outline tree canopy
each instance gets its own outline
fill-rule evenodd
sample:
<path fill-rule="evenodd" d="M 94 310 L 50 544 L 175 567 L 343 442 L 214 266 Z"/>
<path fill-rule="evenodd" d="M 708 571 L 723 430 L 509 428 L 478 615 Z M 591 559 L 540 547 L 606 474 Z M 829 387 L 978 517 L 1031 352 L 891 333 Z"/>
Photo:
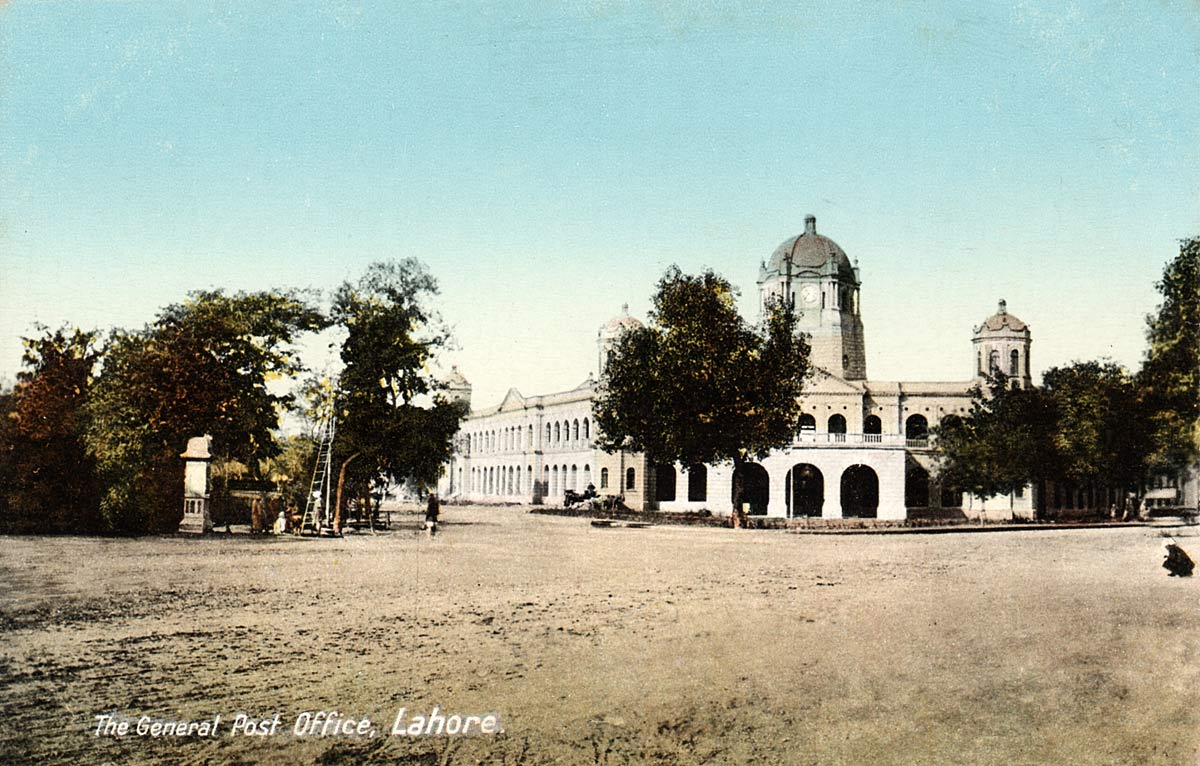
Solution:
<path fill-rule="evenodd" d="M 691 276 L 672 266 L 658 282 L 648 326 L 628 330 L 617 340 L 605 367 L 593 410 L 599 430 L 598 445 L 610 453 L 621 449 L 642 453 L 653 463 L 681 462 L 684 466 L 733 461 L 735 468 L 753 457 L 760 457 L 791 442 L 800 416 L 799 398 L 810 366 L 807 339 L 797 331 L 797 318 L 788 302 L 769 304 L 761 327 L 750 326 L 736 311 L 736 292 L 729 282 L 710 270 Z"/>
<path fill-rule="evenodd" d="M 944 483 L 962 488 L 979 497 L 986 498 L 1013 492 L 1029 483 L 1052 475 L 1056 469 L 1055 433 L 1056 413 L 1054 401 L 1038 388 L 1012 388 L 1003 374 L 997 374 L 988 381 L 987 386 L 976 386 L 972 391 L 971 411 L 964 417 L 947 417 L 934 431 L 940 464 L 939 472 Z"/>
<path fill-rule="evenodd" d="M 1146 458 L 1150 448 L 1150 428 L 1140 408 L 1138 388 L 1129 372 L 1115 363 L 1088 361 L 1047 370 L 1042 388 L 1011 388 L 1003 374 L 992 377 L 987 388 L 975 387 L 971 412 L 963 418 L 948 418 L 935 430 L 942 480 L 984 498 L 1015 492 L 1020 487 L 1049 480 L 1079 482 L 1120 489 L 1122 493 L 1134 489 L 1146 471 Z"/>
<path fill-rule="evenodd" d="M 110 531 L 126 533 L 174 529 L 182 512 L 179 455 L 191 436 L 212 434 L 215 454 L 253 467 L 279 451 L 274 436 L 281 411 L 291 403 L 291 394 L 274 392 L 266 384 L 274 379 L 292 376 L 302 368 L 292 343 L 301 333 L 322 328 L 327 321 L 300 293 L 262 292 L 227 295 L 223 291 L 195 292 L 185 302 L 166 307 L 154 322 L 138 332 L 116 332 L 111 339 L 101 374 L 89 402 L 86 438 L 90 454 L 96 459 L 104 491 L 100 507 Z"/>
<path fill-rule="evenodd" d="M 335 393 L 335 409 L 338 420 L 335 456 L 340 465 L 335 527 L 340 527 L 343 487 L 349 480 L 359 497 L 366 497 L 377 477 L 396 483 L 410 481 L 422 487 L 434 484 L 452 451 L 452 439 L 467 408 L 445 396 L 445 388 L 431 372 L 430 365 L 449 342 L 449 334 L 429 304 L 438 291 L 436 281 L 420 262 L 409 258 L 404 261 L 373 263 L 356 283 L 345 282 L 334 295 L 332 319 L 347 332 L 340 351 L 343 367 Z"/>
<path fill-rule="evenodd" d="M 1154 427 L 1154 461 L 1162 467 L 1178 467 L 1195 458 L 1200 451 L 1200 237 L 1181 241 L 1179 255 L 1165 267 L 1162 278 L 1155 286 L 1164 298 L 1156 312 L 1147 317 L 1148 350 L 1139 379 L 1144 407 Z"/>
<path fill-rule="evenodd" d="M 0 527 L 9 532 L 95 532 L 101 529 L 97 506 L 99 490 L 93 461 L 84 447 L 82 412 L 93 382 L 95 369 L 101 354 L 97 333 L 65 328 L 52 331 L 41 326 L 39 336 L 24 339 L 23 370 L 19 373 L 17 385 L 6 401 L 6 418 L 0 425 L 0 485 L 5 488 Z"/>

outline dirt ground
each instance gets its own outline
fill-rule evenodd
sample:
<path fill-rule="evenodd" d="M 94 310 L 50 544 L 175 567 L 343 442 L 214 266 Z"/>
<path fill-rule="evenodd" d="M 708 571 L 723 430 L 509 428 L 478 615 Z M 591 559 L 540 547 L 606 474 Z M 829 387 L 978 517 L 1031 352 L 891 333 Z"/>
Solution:
<path fill-rule="evenodd" d="M 441 534 L 431 539 L 416 530 L 416 518 L 391 533 L 331 540 L 227 538 L 184 539 L 0 538 L 0 763 L 16 764 L 750 764 L 1195 764 L 1200 743 L 1200 580 L 1166 577 L 1157 529 L 1139 528 L 974 534 L 822 536 L 675 527 L 593 529 L 585 520 L 531 515 L 517 509 L 447 507 Z M 427 713 L 436 705 L 448 713 L 501 715 L 503 734 L 466 738 L 389 736 L 397 712 Z M 122 720 L 223 718 L 216 737 L 95 736 L 96 716 L 108 713 Z M 350 718 L 370 717 L 376 736 L 297 737 L 291 727 L 301 712 L 335 710 Z M 261 718 L 281 714 L 275 736 L 233 736 L 227 727 L 238 712 Z M 1184 548 L 1200 555 L 1196 528 L 1174 530 Z"/>

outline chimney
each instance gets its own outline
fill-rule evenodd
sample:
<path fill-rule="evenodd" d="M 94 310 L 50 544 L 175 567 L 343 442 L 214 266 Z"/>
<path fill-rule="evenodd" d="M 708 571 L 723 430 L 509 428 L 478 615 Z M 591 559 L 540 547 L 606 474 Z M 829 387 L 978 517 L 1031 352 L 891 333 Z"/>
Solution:
<path fill-rule="evenodd" d="M 805 219 L 805 234 L 816 234 L 816 217 L 810 213 Z"/>

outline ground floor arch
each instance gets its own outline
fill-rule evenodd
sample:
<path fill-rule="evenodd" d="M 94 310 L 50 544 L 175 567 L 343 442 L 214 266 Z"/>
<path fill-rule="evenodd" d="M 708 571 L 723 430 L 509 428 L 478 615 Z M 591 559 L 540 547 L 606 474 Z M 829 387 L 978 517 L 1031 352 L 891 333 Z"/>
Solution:
<path fill-rule="evenodd" d="M 737 490 L 740 481 L 742 489 L 741 503 L 749 505 L 749 513 L 753 515 L 766 515 L 769 509 L 770 493 L 770 484 L 767 470 L 761 465 L 754 463 L 746 463 L 735 469 L 732 483 L 731 502 L 736 502 Z"/>
<path fill-rule="evenodd" d="M 808 463 L 797 463 L 788 472 L 785 485 L 785 499 L 788 517 L 818 517 L 822 515 L 824 502 L 824 476 L 818 467 Z"/>
<path fill-rule="evenodd" d="M 914 462 L 907 465 L 905 477 L 905 504 L 907 508 L 927 508 L 930 504 L 930 475 L 922 466 Z"/>
<path fill-rule="evenodd" d="M 879 482 L 877 473 L 869 466 L 861 464 L 849 466 L 843 473 L 841 479 L 841 496 L 842 516 L 848 518 L 877 518 L 879 502 Z"/>

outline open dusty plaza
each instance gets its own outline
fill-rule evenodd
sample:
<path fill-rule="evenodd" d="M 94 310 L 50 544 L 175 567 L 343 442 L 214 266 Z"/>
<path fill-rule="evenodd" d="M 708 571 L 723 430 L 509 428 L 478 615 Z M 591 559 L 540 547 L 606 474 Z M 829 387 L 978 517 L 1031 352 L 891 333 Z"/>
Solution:
<path fill-rule="evenodd" d="M 1 548 L 0 763 L 91 764 L 676 764 L 1172 764 L 1195 763 L 1200 742 L 1200 580 L 1169 578 L 1161 568 L 1161 529 L 1148 526 L 990 533 L 821 535 L 685 527 L 595 528 L 582 519 L 529 514 L 526 507 L 449 506 L 437 537 L 425 536 L 414 514 L 385 534 L 326 539 L 285 537 L 5 538 Z M 434 707 L 463 714 L 498 714 L 503 734 L 468 737 L 390 736 L 398 710 L 429 712 Z M 203 721 L 223 717 L 215 737 L 96 736 L 100 714 L 120 720 Z M 378 735 L 297 736 L 292 727 L 302 714 L 320 712 L 373 722 Z M 238 714 L 283 721 L 272 736 L 233 735 L 229 726 Z M 1185 548 L 1200 549 L 1195 527 L 1168 529 Z"/>

